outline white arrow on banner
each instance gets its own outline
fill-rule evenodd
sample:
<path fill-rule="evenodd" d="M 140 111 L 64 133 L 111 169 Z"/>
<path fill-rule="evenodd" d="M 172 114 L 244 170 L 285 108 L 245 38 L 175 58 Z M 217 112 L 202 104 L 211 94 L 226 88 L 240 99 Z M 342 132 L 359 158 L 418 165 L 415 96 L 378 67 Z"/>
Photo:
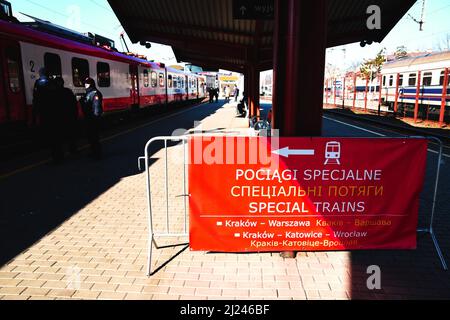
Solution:
<path fill-rule="evenodd" d="M 243 17 L 245 15 L 245 11 L 248 9 L 244 6 L 243 5 L 240 9 L 242 15 Z"/>
<path fill-rule="evenodd" d="M 315 154 L 315 150 L 309 149 L 298 149 L 300 150 L 293 149 L 289 149 L 289 147 L 285 147 L 285 148 L 273 151 L 271 152 L 274 154 L 280 155 L 280 156 L 288 158 L 292 155 L 293 156 L 314 156 Z"/>

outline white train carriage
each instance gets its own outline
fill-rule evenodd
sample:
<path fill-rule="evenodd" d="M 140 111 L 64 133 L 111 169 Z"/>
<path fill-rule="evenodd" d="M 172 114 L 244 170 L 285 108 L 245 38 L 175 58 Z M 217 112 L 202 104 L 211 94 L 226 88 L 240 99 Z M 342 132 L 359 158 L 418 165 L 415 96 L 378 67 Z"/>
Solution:
<path fill-rule="evenodd" d="M 426 107 L 430 113 L 439 114 L 441 105 L 444 98 L 446 108 L 445 111 L 445 116 L 449 116 L 450 98 L 450 76 L 446 75 L 450 66 L 450 51 L 445 52 L 430 53 L 423 56 L 398 60 L 384 65 L 382 72 L 382 99 L 393 111 L 396 98 L 400 111 L 413 109 L 418 97 L 418 103 L 421 108 Z M 447 77 L 447 84 L 443 83 Z"/>
<path fill-rule="evenodd" d="M 149 62 L 149 63 L 145 65 L 141 65 L 138 67 L 139 79 L 139 104 L 140 108 L 144 108 L 150 105 L 165 104 L 166 102 L 167 87 L 166 78 L 166 70 L 163 64 Z"/>

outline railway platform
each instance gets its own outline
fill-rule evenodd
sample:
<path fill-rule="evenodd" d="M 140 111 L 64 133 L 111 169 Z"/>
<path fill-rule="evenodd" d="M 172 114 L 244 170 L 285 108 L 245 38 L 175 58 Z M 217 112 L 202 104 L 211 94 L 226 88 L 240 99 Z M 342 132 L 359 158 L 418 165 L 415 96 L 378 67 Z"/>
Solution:
<path fill-rule="evenodd" d="M 81 155 L 58 167 L 43 164 L 2 179 L 0 189 L 2 194 L 0 224 L 5 233 L 1 234 L 0 299 L 126 299 L 130 300 L 259 299 L 283 300 L 326 299 L 377 299 L 450 298 L 450 279 L 447 272 L 442 270 L 430 237 L 418 236 L 418 250 L 408 251 L 315 252 L 299 253 L 295 259 L 284 259 L 277 253 L 229 254 L 206 252 L 192 252 L 185 246 L 169 247 L 154 251 L 154 267 L 159 270 L 150 279 L 146 274 L 147 252 L 147 217 L 145 175 L 137 170 L 136 161 L 148 139 L 194 128 L 207 132 L 231 132 L 249 134 L 246 120 L 235 116 L 235 104 L 203 104 L 173 113 L 108 138 L 104 141 L 106 157 L 103 162 L 93 162 Z M 169 148 L 170 213 L 176 221 L 170 228 L 180 228 L 183 222 L 178 216 L 183 209 L 181 200 L 177 198 L 182 166 L 175 160 L 180 146 L 174 145 Z M 383 135 L 382 129 L 366 129 L 334 119 L 329 115 L 324 118 L 324 136 L 376 136 L 374 132 Z M 449 259 L 450 247 L 448 205 L 444 204 L 437 210 L 436 229 L 445 257 Z M 152 152 L 153 193 L 156 199 L 164 195 L 163 168 L 163 149 L 154 148 Z M 382 289 L 373 291 L 367 288 L 367 267 L 378 264 L 382 271 Z M 442 183 L 443 199 L 448 199 L 448 180 Z M 188 242 L 186 238 L 175 238 L 164 244 Z M 443 176 L 448 175 L 450 168 L 447 162 L 443 166 Z M 165 227 L 158 217 L 155 222 L 155 227 Z M 429 181 L 425 188 L 430 191 L 433 183 Z M 162 210 L 163 203 L 154 203 Z M 266 109 L 270 105 L 261 104 Z"/>

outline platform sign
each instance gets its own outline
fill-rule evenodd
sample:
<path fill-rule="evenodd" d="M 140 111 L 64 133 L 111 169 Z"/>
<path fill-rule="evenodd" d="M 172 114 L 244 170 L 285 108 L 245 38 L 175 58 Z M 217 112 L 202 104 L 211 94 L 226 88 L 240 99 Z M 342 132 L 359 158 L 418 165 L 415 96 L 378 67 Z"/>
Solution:
<path fill-rule="evenodd" d="M 233 0 L 233 18 L 237 20 L 274 20 L 274 10 L 275 6 L 274 4 L 274 0 Z"/>
<path fill-rule="evenodd" d="M 189 141 L 190 244 L 191 250 L 228 252 L 299 251 L 319 251 L 369 249 L 415 249 L 418 218 L 419 196 L 423 186 L 427 152 L 427 140 L 423 139 L 307 138 L 281 138 L 277 140 L 268 138 L 196 137 Z"/>

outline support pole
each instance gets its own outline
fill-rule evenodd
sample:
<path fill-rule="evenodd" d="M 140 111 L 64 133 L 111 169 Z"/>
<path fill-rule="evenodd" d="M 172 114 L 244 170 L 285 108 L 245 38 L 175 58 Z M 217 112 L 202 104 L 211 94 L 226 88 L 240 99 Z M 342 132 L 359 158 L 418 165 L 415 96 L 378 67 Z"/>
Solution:
<path fill-rule="evenodd" d="M 419 103 L 419 99 L 421 88 L 421 71 L 418 71 L 417 78 L 416 94 L 415 101 L 414 116 L 414 120 L 415 124 L 417 122 L 418 114 Z"/>
<path fill-rule="evenodd" d="M 444 72 L 444 78 L 442 94 L 441 107 L 440 111 L 439 124 L 442 128 L 444 125 L 444 119 L 445 111 L 447 100 L 447 92 L 449 80 L 449 68 L 446 68 Z"/>
<path fill-rule="evenodd" d="M 367 108 L 368 96 L 368 90 L 369 78 L 366 78 L 365 92 L 364 101 L 364 111 L 367 112 Z"/>
<path fill-rule="evenodd" d="M 307 1 L 287 0 L 275 0 L 274 52 L 274 101 L 273 105 L 274 119 L 274 129 L 280 129 L 280 136 L 320 136 L 322 132 L 323 98 L 323 92 L 322 87 L 324 82 L 325 56 L 328 24 L 327 20 L 328 0 Z"/>
<path fill-rule="evenodd" d="M 380 115 L 382 102 L 382 83 L 381 85 L 382 77 L 380 73 L 378 76 L 378 87 L 379 91 L 378 104 L 378 115 Z"/>
<path fill-rule="evenodd" d="M 256 116 L 259 120 L 260 114 L 260 93 L 259 89 L 260 79 L 260 74 L 258 70 L 257 70 L 255 66 L 250 66 L 250 71 L 251 77 L 250 75 L 251 83 L 250 81 L 249 85 L 251 88 L 249 98 L 250 98 L 250 102 L 249 107 L 250 105 L 251 115 L 252 117 Z"/>
<path fill-rule="evenodd" d="M 398 111 L 398 107 L 399 91 L 399 85 L 400 75 L 398 72 L 396 79 L 396 90 L 395 95 L 394 110 L 394 114 L 396 115 Z"/>
<path fill-rule="evenodd" d="M 273 63 L 274 75 L 274 97 L 273 106 L 274 124 L 273 128 L 279 130 L 280 136 L 321 136 L 322 132 L 323 112 L 323 90 L 328 24 L 327 18 L 328 0 L 303 1 L 291 0 L 275 0 L 274 53 Z M 281 253 L 283 257 L 290 258 L 295 257 L 295 251 Z"/>
<path fill-rule="evenodd" d="M 248 104 L 248 112 L 250 120 L 254 115 L 253 112 L 252 103 L 253 89 L 252 82 L 253 84 L 253 80 L 252 78 L 253 74 L 250 69 L 250 66 L 247 70 L 246 85 L 246 89 Z"/>
<path fill-rule="evenodd" d="M 344 77 L 343 82 L 342 97 L 343 100 L 342 105 L 342 109 L 345 109 L 345 102 L 346 86 L 346 77 Z"/>
<path fill-rule="evenodd" d="M 357 88 L 356 86 L 357 82 L 357 77 L 355 72 L 353 82 L 353 93 L 354 91 L 353 100 L 353 104 L 352 109 L 355 109 L 356 104 Z"/>
<path fill-rule="evenodd" d="M 336 92 L 337 84 L 337 80 L 335 79 L 333 80 L 334 86 L 333 90 L 334 94 L 334 107 L 337 107 L 337 97 Z"/>

